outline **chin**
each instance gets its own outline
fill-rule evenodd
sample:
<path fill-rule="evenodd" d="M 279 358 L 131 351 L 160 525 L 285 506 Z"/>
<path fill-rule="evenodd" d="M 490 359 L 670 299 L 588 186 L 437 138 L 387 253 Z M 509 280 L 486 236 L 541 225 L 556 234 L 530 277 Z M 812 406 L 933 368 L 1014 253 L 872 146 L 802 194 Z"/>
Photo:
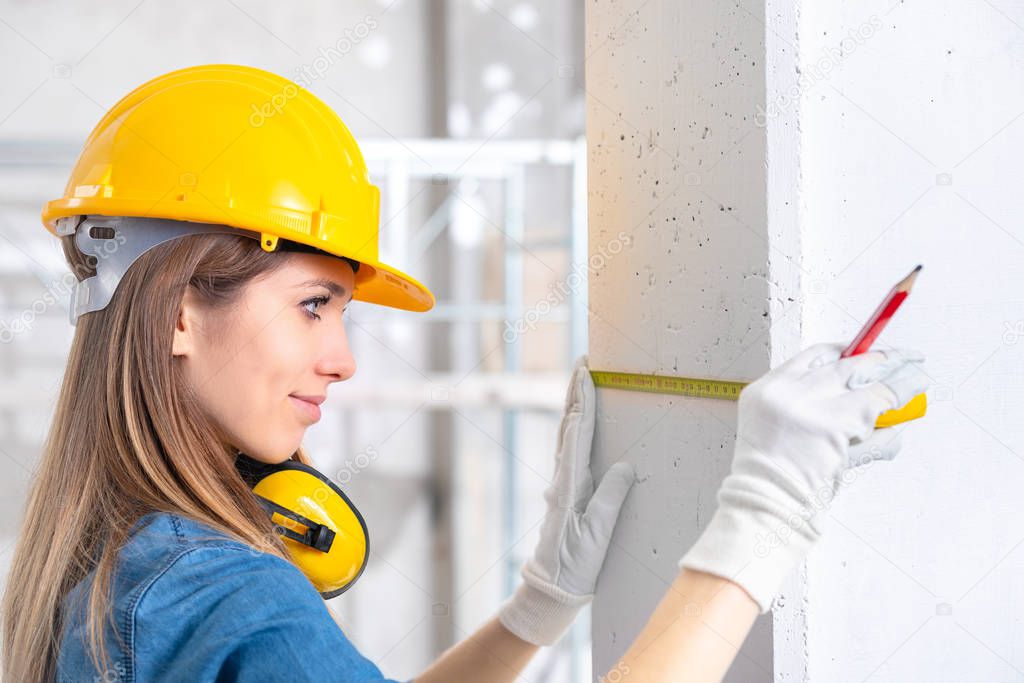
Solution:
<path fill-rule="evenodd" d="M 245 453 L 255 460 L 267 464 L 279 464 L 290 459 L 294 451 L 283 455 L 252 454 Z"/>
<path fill-rule="evenodd" d="M 252 458 L 261 462 L 269 464 L 278 464 L 288 460 L 297 451 L 301 444 L 301 440 L 295 440 L 287 443 L 273 444 L 269 447 L 255 447 L 250 450 L 243 448 L 241 450 Z"/>
<path fill-rule="evenodd" d="M 275 452 L 269 457 L 267 461 L 276 464 L 289 460 L 298 449 L 300 445 L 298 442 L 294 444 Z"/>

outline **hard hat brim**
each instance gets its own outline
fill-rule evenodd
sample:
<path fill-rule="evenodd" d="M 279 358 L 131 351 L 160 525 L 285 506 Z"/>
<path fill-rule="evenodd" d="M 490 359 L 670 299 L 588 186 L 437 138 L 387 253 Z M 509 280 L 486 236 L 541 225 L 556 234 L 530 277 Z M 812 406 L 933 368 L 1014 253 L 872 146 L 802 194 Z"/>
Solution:
<path fill-rule="evenodd" d="M 212 206 L 206 208 L 197 205 L 189 207 L 188 217 L 183 217 L 181 203 L 176 202 L 166 211 L 161 211 L 161 206 L 148 201 L 107 198 L 64 198 L 47 202 L 42 213 L 42 220 L 47 230 L 56 235 L 56 221 L 61 217 L 79 215 L 128 216 L 143 216 L 203 223 L 221 224 L 247 231 L 259 232 L 265 230 L 267 235 L 282 236 L 280 226 L 260 218 L 247 216 L 235 221 L 228 211 Z M 362 264 L 356 276 L 354 300 L 415 312 L 425 312 L 434 307 L 435 298 L 429 289 L 407 273 L 355 249 L 340 250 L 335 246 L 299 232 L 290 232 L 286 239 L 306 245 L 335 256 L 350 258 Z"/>

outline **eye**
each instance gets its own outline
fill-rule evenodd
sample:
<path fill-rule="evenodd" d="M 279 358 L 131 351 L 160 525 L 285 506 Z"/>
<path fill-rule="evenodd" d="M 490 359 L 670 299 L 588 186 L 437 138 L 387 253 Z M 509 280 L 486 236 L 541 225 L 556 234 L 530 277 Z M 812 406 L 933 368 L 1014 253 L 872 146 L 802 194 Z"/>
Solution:
<path fill-rule="evenodd" d="M 323 295 L 304 300 L 301 305 L 306 311 L 309 316 L 314 319 L 318 320 L 322 317 L 316 313 L 315 310 L 329 301 L 331 297 Z M 313 307 L 312 311 L 309 307 Z"/>

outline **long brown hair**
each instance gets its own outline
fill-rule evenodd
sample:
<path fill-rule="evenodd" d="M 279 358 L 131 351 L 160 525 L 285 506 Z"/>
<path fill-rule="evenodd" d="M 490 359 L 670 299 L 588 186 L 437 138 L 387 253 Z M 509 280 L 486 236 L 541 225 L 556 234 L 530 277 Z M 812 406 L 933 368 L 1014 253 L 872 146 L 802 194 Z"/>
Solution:
<path fill-rule="evenodd" d="M 146 252 L 129 269 L 107 307 L 78 319 L 51 427 L 31 489 L 3 600 L 3 680 L 24 683 L 49 683 L 54 677 L 63 624 L 62 603 L 69 591 L 92 571 L 96 571 L 88 602 L 89 651 L 98 671 L 109 670 L 103 635 L 103 618 L 111 619 L 108 595 L 117 554 L 134 522 L 151 510 L 183 514 L 263 551 L 289 559 L 270 521 L 235 468 L 235 450 L 226 442 L 202 409 L 171 352 L 172 336 L 185 290 L 190 286 L 204 305 L 225 307 L 236 301 L 247 283 L 278 268 L 287 256 L 263 252 L 257 241 L 241 235 L 209 234 L 173 239 Z M 79 279 L 94 273 L 95 262 L 86 261 L 65 236 L 64 253 Z M 301 447 L 291 459 L 310 464 Z"/>

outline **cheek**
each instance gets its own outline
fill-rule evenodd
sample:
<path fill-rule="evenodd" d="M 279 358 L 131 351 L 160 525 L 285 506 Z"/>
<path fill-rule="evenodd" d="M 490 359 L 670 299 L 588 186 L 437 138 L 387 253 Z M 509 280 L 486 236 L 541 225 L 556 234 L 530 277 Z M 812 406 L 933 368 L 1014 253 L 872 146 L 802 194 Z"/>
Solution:
<path fill-rule="evenodd" d="M 209 379 L 201 385 L 200 394 L 208 411 L 217 421 L 222 429 L 236 441 L 235 445 L 251 452 L 282 440 L 295 438 L 290 433 L 296 425 L 288 394 L 301 388 L 295 383 L 303 378 L 296 366 L 297 350 L 288 346 L 289 335 L 283 326 L 271 323 L 251 334 L 236 328 L 220 339 L 204 356 L 205 362 L 200 373 Z"/>

